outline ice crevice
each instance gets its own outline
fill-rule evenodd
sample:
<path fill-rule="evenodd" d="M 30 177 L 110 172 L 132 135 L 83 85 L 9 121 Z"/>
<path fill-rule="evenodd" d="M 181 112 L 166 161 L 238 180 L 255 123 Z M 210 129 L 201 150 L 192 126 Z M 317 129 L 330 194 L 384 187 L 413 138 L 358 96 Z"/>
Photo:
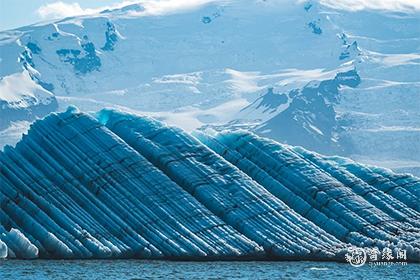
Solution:
<path fill-rule="evenodd" d="M 227 259 L 342 260 L 348 246 L 406 249 L 409 260 L 418 261 L 420 254 L 420 225 L 418 203 L 419 199 L 420 179 L 406 174 L 396 174 L 388 170 L 359 164 L 344 158 L 323 156 L 300 148 L 281 144 L 244 131 L 225 132 L 212 135 L 197 131 L 192 135 L 151 118 L 108 109 L 103 110 L 92 116 L 71 107 L 66 112 L 53 113 L 31 125 L 30 130 L 15 147 L 7 146 L 0 154 L 0 258 L 125 258 L 217 260 Z"/>

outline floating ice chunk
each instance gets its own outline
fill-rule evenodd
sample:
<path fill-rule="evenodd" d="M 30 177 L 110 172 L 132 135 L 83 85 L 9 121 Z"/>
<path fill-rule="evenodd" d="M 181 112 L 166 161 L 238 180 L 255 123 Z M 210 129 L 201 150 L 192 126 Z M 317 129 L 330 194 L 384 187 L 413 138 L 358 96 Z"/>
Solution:
<path fill-rule="evenodd" d="M 38 258 L 38 248 L 31 243 L 27 237 L 17 229 L 13 228 L 8 232 L 4 230 L 5 229 L 0 225 L 0 238 L 3 240 L 6 251 L 7 256 L 7 249 L 12 250 L 12 255 L 22 258 L 29 259 Z M 1 246 L 1 240 L 0 243 Z"/>
<path fill-rule="evenodd" d="M 7 255 L 8 251 L 8 248 L 6 244 L 2 241 L 0 239 L 0 259 L 6 258 L 8 254 Z"/>

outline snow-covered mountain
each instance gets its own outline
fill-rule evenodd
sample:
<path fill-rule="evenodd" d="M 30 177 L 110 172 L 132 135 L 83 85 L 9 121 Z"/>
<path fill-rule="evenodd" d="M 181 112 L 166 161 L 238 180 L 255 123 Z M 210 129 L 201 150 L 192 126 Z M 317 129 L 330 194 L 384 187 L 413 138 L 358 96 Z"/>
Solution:
<path fill-rule="evenodd" d="M 27 71 L 20 72 L 4 77 L 0 80 L 0 129 L 7 128 L 11 122 L 16 121 L 29 120 L 33 120 L 35 117 L 42 116 L 58 108 L 57 102 L 55 96 L 49 91 L 45 89 L 30 77 Z"/>
<path fill-rule="evenodd" d="M 104 107 L 119 108 L 152 116 L 188 130 L 212 128 L 217 129 L 241 127 L 289 144 L 299 145 L 329 154 L 337 153 L 358 159 L 420 174 L 420 71 L 419 28 L 419 14 L 337 11 L 310 0 L 306 2 L 248 0 L 244 1 L 216 1 L 196 8 L 179 11 L 153 11 L 140 4 L 136 4 L 87 16 L 81 16 L 36 24 L 0 33 L 0 94 L 1 144 L 13 143 L 18 140 L 19 133 L 31 120 L 48 112 L 62 109 L 73 103 L 85 111 L 95 111 Z"/>

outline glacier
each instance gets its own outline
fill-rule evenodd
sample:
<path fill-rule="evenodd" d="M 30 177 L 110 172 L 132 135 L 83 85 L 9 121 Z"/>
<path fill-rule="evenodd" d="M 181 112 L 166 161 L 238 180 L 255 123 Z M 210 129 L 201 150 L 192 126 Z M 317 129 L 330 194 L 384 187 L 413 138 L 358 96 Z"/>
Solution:
<path fill-rule="evenodd" d="M 198 1 L 203 5 L 156 15 L 146 1 L 91 14 L 51 20 L 0 32 L 0 148 L 7 144 L 15 144 L 26 129 L 22 122 L 28 122 L 52 112 L 65 110 L 68 105 L 76 105 L 84 111 L 98 111 L 106 106 L 151 116 L 189 131 L 207 127 L 231 129 L 240 126 L 261 136 L 292 145 L 299 145 L 323 154 L 345 156 L 361 162 L 380 165 L 419 176 L 420 172 L 420 114 L 419 51 L 418 47 L 420 18 L 418 11 L 400 13 L 369 10 L 351 12 L 333 8 L 318 0 L 290 1 L 231 0 L 227 1 Z M 337 78 L 353 72 L 353 85 Z M 5 89 L 4 84 L 10 84 L 11 91 Z"/>
<path fill-rule="evenodd" d="M 6 146 L 0 154 L 0 258 L 124 258 L 214 260 L 252 259 L 344 261 L 344 255 L 350 246 L 401 249 L 406 250 L 408 261 L 418 262 L 420 258 L 420 212 L 418 204 L 420 192 L 420 179 L 408 174 L 397 174 L 387 169 L 361 164 L 343 157 L 326 156 L 298 147 L 279 143 L 243 130 L 218 132 L 212 131 L 196 131 L 192 134 L 149 117 L 108 108 L 93 114 L 85 113 L 72 106 L 64 112 L 53 113 L 33 123 L 28 132 L 15 147 Z"/>

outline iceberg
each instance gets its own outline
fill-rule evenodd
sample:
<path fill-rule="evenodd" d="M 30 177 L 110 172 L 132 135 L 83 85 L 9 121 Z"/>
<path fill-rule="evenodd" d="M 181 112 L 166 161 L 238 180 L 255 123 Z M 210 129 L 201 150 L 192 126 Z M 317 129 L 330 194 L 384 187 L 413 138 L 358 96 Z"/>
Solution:
<path fill-rule="evenodd" d="M 262 245 L 266 253 L 273 258 L 296 259 L 316 258 L 314 259 L 333 258 L 340 248 L 344 248 L 344 244 L 308 220 L 299 215 L 282 201 L 273 195 L 251 178 L 217 155 L 193 137 L 179 129 L 169 127 L 153 119 L 139 117 L 108 110 L 99 112 L 99 120 L 161 170 L 176 183 L 224 221 L 249 238 Z"/>
<path fill-rule="evenodd" d="M 262 254 L 262 249 L 258 244 L 242 235 L 213 214 L 132 148 L 92 117 L 69 108 L 65 113 L 48 115 L 44 120 L 35 122 L 28 133 L 14 148 L 6 147 L 0 158 L 2 170 L 0 179 L 1 223 L 7 229 L 19 229 L 31 243 L 39 249 L 38 256 L 48 258 L 105 258 L 109 257 L 126 258 L 132 257 L 145 258 L 215 258 L 219 259 L 248 257 Z M 18 255 L 14 240 L 2 236 L 1 240 Z"/>
<path fill-rule="evenodd" d="M 300 214 L 316 224 L 340 240 L 361 247 L 376 247 L 380 249 L 389 247 L 395 250 L 399 248 L 406 250 L 413 259 L 419 258 L 420 238 L 419 214 L 417 206 L 411 203 L 419 199 L 414 189 L 420 181 L 413 176 L 393 176 L 398 179 L 403 178 L 411 191 L 405 190 L 404 185 L 393 182 L 389 173 L 388 183 L 392 184 L 393 188 L 388 188 L 379 184 L 378 180 L 369 181 L 364 179 L 369 176 L 382 179 L 381 175 L 360 164 L 354 164 L 358 171 L 362 170 L 360 178 L 356 176 L 357 172 L 348 172 L 352 163 L 345 164 L 336 157 L 335 161 L 299 147 L 284 145 L 248 132 L 241 131 L 233 133 L 225 132 L 211 136 L 200 133 L 195 134 L 200 140 L 222 156 L 254 179 Z"/>
<path fill-rule="evenodd" d="M 420 180 L 414 177 L 356 163 L 344 158 L 323 156 L 300 148 L 281 144 L 244 131 L 224 132 L 212 135 L 204 132 L 189 133 L 151 118 L 108 109 L 90 115 L 70 106 L 66 112 L 54 113 L 32 124 L 28 132 L 15 147 L 6 146 L 0 155 L 0 258 L 129 258 L 210 260 L 245 259 L 316 260 L 344 261 L 344 256 L 349 246 L 405 249 L 410 261 L 418 261 L 420 254 L 420 226 L 418 205 Z"/>

